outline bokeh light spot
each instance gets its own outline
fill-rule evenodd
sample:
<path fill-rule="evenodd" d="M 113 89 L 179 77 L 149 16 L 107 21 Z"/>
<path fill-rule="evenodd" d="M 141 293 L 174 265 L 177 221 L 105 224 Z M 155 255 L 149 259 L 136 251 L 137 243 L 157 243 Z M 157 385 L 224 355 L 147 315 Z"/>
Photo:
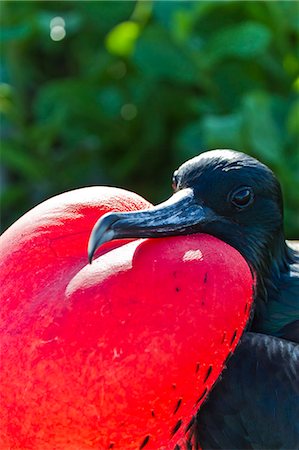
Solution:
<path fill-rule="evenodd" d="M 138 112 L 137 107 L 133 104 L 124 104 L 121 109 L 121 115 L 123 119 L 128 121 L 132 120 L 136 117 Z"/>
<path fill-rule="evenodd" d="M 50 29 L 55 28 L 53 27 L 59 26 L 63 28 L 65 28 L 65 21 L 62 17 L 58 16 L 56 17 L 54 17 L 50 22 Z"/>
<path fill-rule="evenodd" d="M 127 69 L 126 65 L 123 61 L 119 61 L 117 62 L 116 62 L 112 65 L 108 69 L 111 76 L 115 79 L 119 79 L 123 78 L 126 74 L 127 73 Z"/>
<path fill-rule="evenodd" d="M 66 32 L 64 27 L 57 25 L 53 27 L 52 27 L 50 32 L 50 36 L 53 41 L 61 41 L 66 36 Z"/>

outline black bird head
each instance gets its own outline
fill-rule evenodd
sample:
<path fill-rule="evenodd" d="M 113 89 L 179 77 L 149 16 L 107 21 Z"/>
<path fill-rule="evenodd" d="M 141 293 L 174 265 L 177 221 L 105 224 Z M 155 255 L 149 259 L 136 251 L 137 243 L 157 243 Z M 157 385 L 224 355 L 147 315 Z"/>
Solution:
<path fill-rule="evenodd" d="M 217 237 L 234 247 L 242 254 L 257 275 L 260 287 L 264 290 L 264 280 L 270 272 L 283 270 L 283 266 L 288 267 L 288 249 L 285 243 L 283 232 L 283 205 L 280 185 L 272 171 L 266 166 L 255 159 L 243 153 L 230 150 L 213 150 L 201 154 L 183 164 L 173 174 L 173 188 L 175 192 L 170 199 L 148 210 L 128 213 L 108 213 L 97 222 L 90 236 L 88 252 L 91 261 L 95 251 L 102 243 L 119 238 L 136 238 L 159 237 L 197 233 L 207 233 Z"/>

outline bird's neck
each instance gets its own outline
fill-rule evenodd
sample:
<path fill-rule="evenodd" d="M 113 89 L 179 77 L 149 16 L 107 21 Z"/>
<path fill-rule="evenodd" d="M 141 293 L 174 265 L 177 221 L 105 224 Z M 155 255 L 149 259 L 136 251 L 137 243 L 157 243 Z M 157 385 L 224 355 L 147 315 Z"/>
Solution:
<path fill-rule="evenodd" d="M 282 229 L 273 239 L 272 243 L 265 250 L 264 257 L 260 265 L 256 268 L 257 280 L 256 298 L 254 316 L 252 324 L 253 331 L 274 335 L 279 335 L 283 323 L 278 318 L 285 309 L 284 302 L 284 298 L 282 294 L 282 285 L 285 278 L 290 270 L 290 266 L 295 260 L 294 252 L 286 243 L 283 231 Z M 284 319 L 287 323 L 287 318 Z"/>
<path fill-rule="evenodd" d="M 268 272 L 266 269 L 266 282 L 269 278 L 272 282 L 275 280 L 280 280 L 282 274 L 289 272 L 290 265 L 293 261 L 293 252 L 287 244 L 285 238 L 283 230 L 281 230 L 273 239 L 272 244 L 269 248 L 267 257 L 268 261 Z"/>

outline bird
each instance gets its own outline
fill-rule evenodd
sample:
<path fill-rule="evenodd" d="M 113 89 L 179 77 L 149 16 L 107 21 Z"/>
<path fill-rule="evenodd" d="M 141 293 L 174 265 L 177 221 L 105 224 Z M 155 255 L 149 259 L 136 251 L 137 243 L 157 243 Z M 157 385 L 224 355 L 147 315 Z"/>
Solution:
<path fill-rule="evenodd" d="M 202 233 L 213 235 L 238 250 L 246 260 L 255 278 L 254 304 L 247 327 L 235 351 L 211 392 L 193 419 L 186 445 L 188 449 L 299 449 L 299 243 L 285 240 L 283 221 L 283 201 L 280 183 L 270 168 L 248 154 L 228 149 L 218 149 L 204 152 L 184 163 L 174 172 L 172 180 L 173 194 L 168 200 L 148 210 L 122 213 L 111 212 L 101 217 L 94 227 L 90 236 L 88 250 L 90 263 L 97 248 L 105 242 L 122 238 L 151 238 Z"/>

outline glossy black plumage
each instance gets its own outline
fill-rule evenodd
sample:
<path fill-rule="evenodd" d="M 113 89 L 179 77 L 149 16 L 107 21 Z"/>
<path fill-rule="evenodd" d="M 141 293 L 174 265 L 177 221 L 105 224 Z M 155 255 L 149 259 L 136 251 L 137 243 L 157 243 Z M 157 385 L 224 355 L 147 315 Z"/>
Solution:
<path fill-rule="evenodd" d="M 285 242 L 283 227 L 283 202 L 279 183 L 269 168 L 245 154 L 228 150 L 216 150 L 204 153 L 182 165 L 174 174 L 173 185 L 175 193 L 169 200 L 148 211 L 127 213 L 110 213 L 103 217 L 96 225 L 91 236 L 89 248 L 90 260 L 98 245 L 108 240 L 126 237 L 156 237 L 203 232 L 216 236 L 234 247 L 244 256 L 256 277 L 255 303 L 251 321 L 235 353 L 228 363 L 227 368 L 199 412 L 192 428 L 193 435 L 191 448 L 240 449 L 299 449 L 298 406 L 298 389 L 299 369 L 298 365 L 299 337 L 299 246 Z"/>
<path fill-rule="evenodd" d="M 222 378 L 215 386 L 208 399 L 198 413 L 193 429 L 194 433 L 193 449 L 197 441 L 203 449 L 229 449 L 233 450 L 250 449 L 299 449 L 299 346 L 294 343 L 262 334 L 248 332 L 243 335 L 242 340 L 235 353 L 231 359 L 227 370 L 223 372 Z"/>
<path fill-rule="evenodd" d="M 255 315 L 251 326 L 251 330 L 286 338 L 292 336 L 292 340 L 299 343 L 299 245 L 294 243 L 290 245 L 285 241 L 283 229 L 283 203 L 280 185 L 272 171 L 267 167 L 256 160 L 242 153 L 224 150 L 207 152 L 183 164 L 176 173 L 177 182 L 176 189 L 180 190 L 190 186 L 194 187 L 201 200 L 215 211 L 218 219 L 201 225 L 200 230 L 215 235 L 239 250 L 257 275 L 257 290 L 255 302 Z M 253 203 L 246 208 L 234 211 L 227 206 L 227 197 L 232 189 L 239 185 L 243 185 L 253 187 L 255 196 Z"/>
<path fill-rule="evenodd" d="M 299 449 L 299 322 L 298 318 L 299 282 L 298 245 L 291 244 L 292 250 L 291 262 L 285 266 L 285 270 L 278 272 L 265 280 L 266 291 L 262 293 L 262 297 L 266 296 L 267 302 L 263 297 L 261 305 L 259 319 L 252 322 L 251 329 L 258 329 L 267 334 L 245 332 L 242 339 L 222 376 L 197 414 L 193 429 L 193 449 L 200 445 L 202 449 L 253 449 L 257 450 L 268 449 Z M 271 336 L 279 336 L 284 339 Z"/>

